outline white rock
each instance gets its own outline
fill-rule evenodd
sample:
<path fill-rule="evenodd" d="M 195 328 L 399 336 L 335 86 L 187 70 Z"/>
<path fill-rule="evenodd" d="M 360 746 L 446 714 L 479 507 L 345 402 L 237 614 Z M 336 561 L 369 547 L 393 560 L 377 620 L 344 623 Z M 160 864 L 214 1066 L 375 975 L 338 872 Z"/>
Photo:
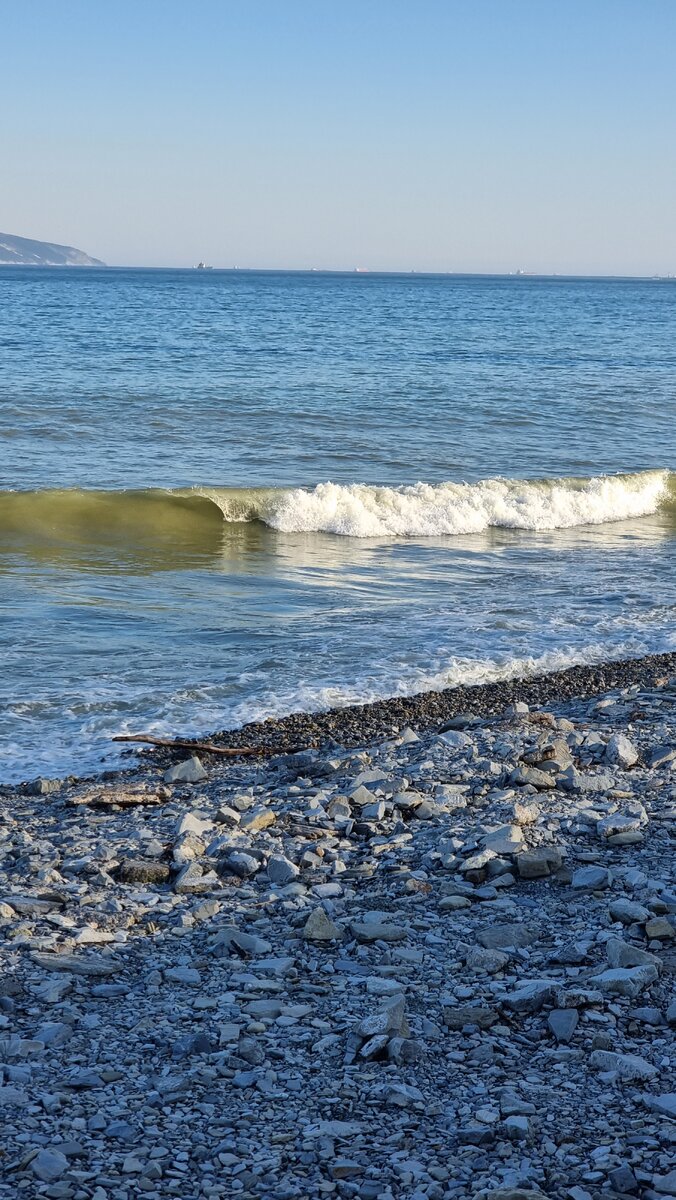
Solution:
<path fill-rule="evenodd" d="M 207 778 L 207 773 L 203 767 L 200 760 L 197 756 L 194 756 L 175 765 L 167 770 L 164 775 L 164 781 L 167 783 L 195 783 L 200 782 Z"/>
<path fill-rule="evenodd" d="M 639 757 L 637 749 L 626 736 L 620 733 L 612 734 L 607 744 L 604 757 L 608 763 L 627 769 L 635 765 Z"/>
<path fill-rule="evenodd" d="M 492 851 L 499 856 L 516 854 L 520 849 L 523 842 L 523 833 L 520 827 L 514 824 L 500 826 L 483 837 L 484 848 Z"/>
<path fill-rule="evenodd" d="M 213 829 L 214 823 L 212 820 L 203 818 L 197 812 L 186 812 L 181 817 L 177 823 L 176 830 L 177 837 L 190 833 L 200 837 L 205 833 Z"/>

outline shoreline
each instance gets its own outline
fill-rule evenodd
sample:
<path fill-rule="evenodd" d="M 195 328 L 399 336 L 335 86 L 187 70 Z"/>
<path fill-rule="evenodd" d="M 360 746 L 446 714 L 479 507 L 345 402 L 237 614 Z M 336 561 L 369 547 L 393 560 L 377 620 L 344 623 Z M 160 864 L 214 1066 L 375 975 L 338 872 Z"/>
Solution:
<path fill-rule="evenodd" d="M 447 722 L 499 717 L 510 704 L 523 703 L 533 706 L 554 705 L 577 699 L 581 700 L 619 688 L 653 686 L 659 678 L 676 673 L 676 651 L 618 660 L 606 660 L 594 665 L 583 664 L 540 674 L 393 697 L 314 712 L 299 711 L 283 716 L 248 722 L 237 728 L 215 730 L 201 735 L 174 733 L 176 738 L 191 744 L 205 740 L 223 748 L 262 748 L 267 758 L 330 745 L 351 749 L 394 736 L 406 726 L 422 734 L 437 730 Z M 87 780 L 114 780 L 143 774 L 152 763 L 163 765 L 185 757 L 189 750 L 129 743 L 127 750 L 121 741 L 122 752 L 128 754 L 131 762 L 78 775 L 71 773 L 54 781 L 66 787 Z M 20 794 L 45 775 L 13 783 L 0 782 L 0 795 Z M 206 762 L 219 760 L 207 753 L 201 755 Z M 229 761 L 248 761 L 243 757 Z"/>
<path fill-rule="evenodd" d="M 410 696 L 394 697 L 315 712 L 300 711 L 281 717 L 249 722 L 238 728 L 218 730 L 204 735 L 207 740 L 221 747 L 263 747 L 272 755 L 317 748 L 331 742 L 349 748 L 388 738 L 407 726 L 418 732 L 429 732 L 449 721 L 468 716 L 483 719 L 499 716 L 510 704 L 521 703 L 537 706 L 587 698 L 620 688 L 653 685 L 658 678 L 676 673 L 676 655 L 675 651 L 628 659 L 604 661 L 593 665 L 583 664 L 543 674 L 417 693 Z M 168 759 L 176 756 L 171 750 L 148 748 L 141 752 L 141 759 Z M 184 741 L 197 742 L 203 739 L 190 735 Z"/>

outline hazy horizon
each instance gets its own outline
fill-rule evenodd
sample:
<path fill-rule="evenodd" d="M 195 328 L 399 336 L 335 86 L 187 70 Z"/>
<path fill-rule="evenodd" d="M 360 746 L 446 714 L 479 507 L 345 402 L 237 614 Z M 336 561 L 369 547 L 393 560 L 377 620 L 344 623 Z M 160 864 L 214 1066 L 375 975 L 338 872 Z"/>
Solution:
<path fill-rule="evenodd" d="M 676 164 L 669 152 L 676 98 L 671 52 L 676 32 L 676 8 L 666 0 L 639 7 L 629 0 L 569 0 L 561 9 L 529 0 L 459 2 L 386 0 L 319 6 L 307 0 L 198 1 L 189 14 L 177 0 L 121 1 L 110 11 L 76 0 L 56 7 L 44 0 L 11 1 L 3 11 L 6 44 L 31 48 L 5 63 L 0 92 L 12 119 L 3 133 L 3 155 L 11 170 L 4 181 L 0 227 L 18 236 L 73 245 L 113 266 L 188 267 L 202 259 L 217 268 L 495 274 L 661 276 L 676 272 Z"/>

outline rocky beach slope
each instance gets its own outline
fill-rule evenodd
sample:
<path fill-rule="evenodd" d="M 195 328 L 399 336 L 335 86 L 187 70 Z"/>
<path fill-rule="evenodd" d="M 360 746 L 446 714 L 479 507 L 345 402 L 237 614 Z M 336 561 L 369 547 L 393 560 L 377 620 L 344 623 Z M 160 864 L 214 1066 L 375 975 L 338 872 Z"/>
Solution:
<path fill-rule="evenodd" d="M 266 723 L 217 739 L 276 752 L 257 759 L 148 755 L 127 771 L 92 781 L 38 781 L 0 794 L 0 916 L 3 962 L 0 978 L 0 1196 L 82 1200 L 233 1198 L 249 1200 L 310 1200 L 330 1196 L 388 1200 L 586 1200 L 621 1196 L 660 1200 L 676 1195 L 676 879 L 676 655 L 666 656 Z"/>

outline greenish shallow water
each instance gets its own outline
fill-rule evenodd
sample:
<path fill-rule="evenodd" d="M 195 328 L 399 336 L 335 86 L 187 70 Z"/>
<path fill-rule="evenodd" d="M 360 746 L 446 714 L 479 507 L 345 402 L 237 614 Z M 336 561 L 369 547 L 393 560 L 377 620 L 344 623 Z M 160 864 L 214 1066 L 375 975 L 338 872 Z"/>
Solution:
<path fill-rule="evenodd" d="M 158 271 L 38 270 L 0 269 L 0 776 L 6 780 L 112 764 L 108 738 L 121 730 L 200 732 L 257 717 L 606 658 L 675 648 L 675 546 L 676 286 L 670 282 Z"/>

